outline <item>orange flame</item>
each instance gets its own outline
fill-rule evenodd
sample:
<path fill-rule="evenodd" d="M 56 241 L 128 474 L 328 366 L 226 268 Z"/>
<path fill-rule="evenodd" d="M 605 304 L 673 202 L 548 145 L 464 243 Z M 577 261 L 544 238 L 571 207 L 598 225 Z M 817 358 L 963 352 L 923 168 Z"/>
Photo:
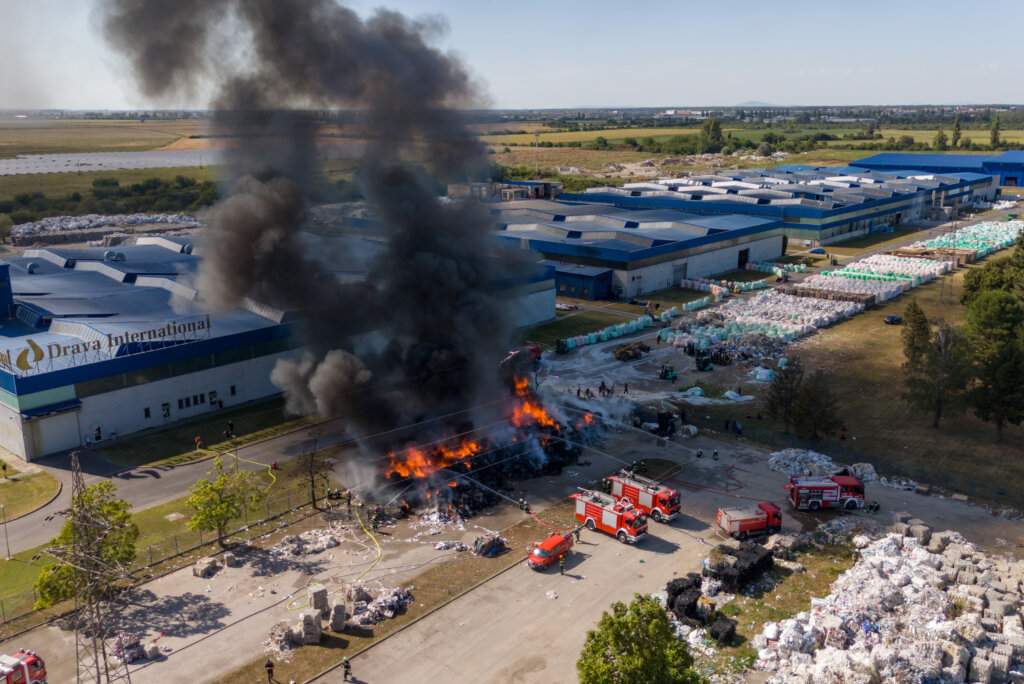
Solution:
<path fill-rule="evenodd" d="M 429 500 L 433 494 L 428 490 L 426 494 L 426 498 Z"/>
<path fill-rule="evenodd" d="M 454 488 L 458 486 L 456 481 L 451 481 L 447 483 L 449 487 Z"/>
<path fill-rule="evenodd" d="M 530 397 L 528 378 L 515 378 L 515 393 L 521 400 L 521 405 L 513 409 L 511 421 L 516 427 L 523 427 L 534 424 L 546 427 L 553 427 L 557 430 L 558 426 L 556 421 L 544 410 L 542 406 Z"/>
<path fill-rule="evenodd" d="M 483 450 L 483 445 L 469 440 L 464 440 L 455 446 L 439 445 L 429 449 L 413 446 L 408 447 L 400 453 L 389 452 L 390 468 L 388 474 L 396 473 L 402 477 L 423 478 L 443 468 L 462 463 L 468 468 L 470 467 L 469 459 Z"/>

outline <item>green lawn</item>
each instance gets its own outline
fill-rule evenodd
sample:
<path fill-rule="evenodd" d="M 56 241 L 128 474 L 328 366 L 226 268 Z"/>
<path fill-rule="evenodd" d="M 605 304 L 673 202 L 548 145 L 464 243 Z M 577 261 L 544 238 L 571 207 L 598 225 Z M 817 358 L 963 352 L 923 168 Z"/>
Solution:
<path fill-rule="evenodd" d="M 542 324 L 526 331 L 523 336 L 523 340 L 530 340 L 548 348 L 556 346 L 556 340 L 598 331 L 611 325 L 625 322 L 629 319 L 620 314 L 589 310 L 584 309 L 570 312 L 559 312 L 557 320 Z"/>
<path fill-rule="evenodd" d="M 893 233 L 878 233 L 857 237 L 838 243 L 831 244 L 824 247 L 828 252 L 846 256 L 856 256 L 872 250 L 890 247 L 905 241 L 919 231 L 908 229 L 894 229 Z"/>
<path fill-rule="evenodd" d="M 26 475 L 12 475 L 9 465 L 7 481 L 0 479 L 0 502 L 4 505 L 7 519 L 13 519 L 30 512 L 47 503 L 60 490 L 60 484 L 58 480 L 48 473 L 42 472 L 31 473 Z"/>
<path fill-rule="evenodd" d="M 142 436 L 123 440 L 100 447 L 96 450 L 107 459 L 128 466 L 150 465 L 155 466 L 174 466 L 210 457 L 215 454 L 267 439 L 315 424 L 318 419 L 314 417 L 296 417 L 285 414 L 283 400 L 276 399 L 232 410 L 217 411 L 188 422 Z M 225 441 L 223 435 L 229 420 L 233 420 L 236 439 Z M 205 449 L 198 451 L 194 447 L 195 436 L 202 437 Z"/>

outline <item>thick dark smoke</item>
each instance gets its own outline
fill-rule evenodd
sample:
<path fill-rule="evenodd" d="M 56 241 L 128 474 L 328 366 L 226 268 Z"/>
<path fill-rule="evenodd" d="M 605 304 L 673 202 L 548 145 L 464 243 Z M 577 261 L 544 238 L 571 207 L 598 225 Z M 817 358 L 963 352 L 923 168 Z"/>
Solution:
<path fill-rule="evenodd" d="M 482 404 L 498 390 L 497 368 L 511 333 L 506 303 L 495 292 L 516 260 L 495 259 L 484 219 L 469 208 L 439 204 L 434 177 L 466 179 L 483 167 L 480 146 L 464 127 L 460 109 L 479 101 L 473 84 L 462 64 L 430 43 L 443 27 L 435 21 L 416 21 L 382 10 L 366 20 L 331 0 L 100 0 L 107 41 L 127 56 L 142 93 L 160 100 L 214 90 L 215 132 L 241 136 L 241 142 L 229 148 L 227 197 L 210 211 L 198 284 L 202 298 L 213 307 L 232 307 L 247 297 L 307 314 L 308 350 L 300 361 L 279 363 L 272 376 L 296 412 L 315 411 L 326 417 L 347 415 L 366 434 Z M 356 164 L 356 181 L 390 240 L 363 283 L 342 285 L 302 238 L 308 190 L 321 165 L 316 110 L 356 111 L 369 131 Z"/>

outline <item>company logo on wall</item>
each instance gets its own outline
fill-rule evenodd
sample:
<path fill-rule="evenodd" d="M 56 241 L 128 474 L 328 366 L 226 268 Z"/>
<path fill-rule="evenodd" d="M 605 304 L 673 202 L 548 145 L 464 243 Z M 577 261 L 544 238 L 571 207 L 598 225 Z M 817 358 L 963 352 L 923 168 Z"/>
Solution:
<path fill-rule="evenodd" d="M 141 330 L 125 330 L 119 334 L 109 333 L 102 337 L 70 344 L 46 343 L 44 348 L 30 337 L 25 340 L 27 347 L 13 353 L 9 350 L 0 350 L 0 366 L 14 373 L 34 371 L 45 360 L 66 359 L 74 366 L 77 362 L 104 361 L 103 357 L 89 357 L 90 351 L 115 355 L 122 346 L 132 345 L 136 351 L 150 351 L 149 343 L 190 342 L 210 338 L 210 320 L 208 315 L 199 319 L 171 322 L 159 327 Z"/>

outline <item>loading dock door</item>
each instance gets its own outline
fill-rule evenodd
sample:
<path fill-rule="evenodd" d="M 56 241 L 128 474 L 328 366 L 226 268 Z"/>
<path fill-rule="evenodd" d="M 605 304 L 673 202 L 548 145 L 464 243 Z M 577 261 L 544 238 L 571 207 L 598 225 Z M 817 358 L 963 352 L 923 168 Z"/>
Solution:
<path fill-rule="evenodd" d="M 50 415 L 31 421 L 32 428 L 31 432 L 37 437 L 38 451 L 33 454 L 33 458 L 38 458 L 61 451 L 78 447 L 81 443 L 78 426 L 78 410 L 74 410 Z"/>
<path fill-rule="evenodd" d="M 744 269 L 746 264 L 749 262 L 749 248 L 747 249 L 742 249 L 738 251 L 738 262 L 737 269 Z"/>

